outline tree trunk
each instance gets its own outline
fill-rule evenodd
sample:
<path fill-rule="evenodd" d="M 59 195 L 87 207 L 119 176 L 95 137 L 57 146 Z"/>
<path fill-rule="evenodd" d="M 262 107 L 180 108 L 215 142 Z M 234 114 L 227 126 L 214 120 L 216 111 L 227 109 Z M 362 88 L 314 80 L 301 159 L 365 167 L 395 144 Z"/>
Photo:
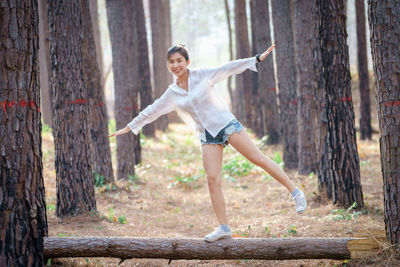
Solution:
<path fill-rule="evenodd" d="M 52 72 L 51 83 L 52 99 L 54 111 L 53 126 L 53 131 L 56 157 L 55 158 L 57 189 L 57 195 L 56 216 L 61 217 L 75 215 L 96 209 L 92 170 L 91 139 L 88 127 L 90 122 L 91 110 L 86 102 L 88 98 L 87 75 L 87 70 L 83 61 L 85 57 L 84 48 L 85 29 L 83 23 L 81 1 L 73 0 L 65 2 L 49 1 L 49 19 L 50 41 Z"/>
<path fill-rule="evenodd" d="M 164 8 L 165 2 L 166 0 L 153 0 L 149 2 L 150 12 L 151 26 L 153 65 L 154 91 L 154 99 L 159 98 L 165 91 L 169 85 L 169 72 L 166 66 L 167 58 L 166 59 L 167 47 L 166 43 L 167 41 L 167 33 L 165 25 L 166 23 Z M 167 130 L 168 124 L 168 115 L 163 115 L 154 122 L 156 129 L 163 131 Z"/>
<path fill-rule="evenodd" d="M 366 29 L 365 15 L 364 0 L 355 0 L 356 6 L 357 42 L 358 68 L 359 79 L 360 101 L 360 127 L 361 139 L 371 139 L 372 133 L 371 121 L 370 100 L 370 90 L 369 85 L 368 64 L 367 56 L 366 39 Z"/>
<path fill-rule="evenodd" d="M 224 0 L 225 11 L 226 15 L 228 32 L 229 44 L 229 49 L 230 61 L 234 60 L 233 59 L 233 48 L 232 31 L 230 14 L 230 10 L 228 0 Z M 227 85 L 230 98 L 231 108 L 232 109 L 233 98 L 232 81 L 232 76 L 229 76 L 227 80 Z"/>
<path fill-rule="evenodd" d="M 255 113 L 250 118 L 253 123 L 253 129 L 258 139 L 268 134 L 267 144 L 275 144 L 279 143 L 279 118 L 277 98 L 274 73 L 273 56 L 271 53 L 263 62 L 258 65 L 258 73 L 254 73 L 257 78 L 255 87 L 256 91 L 253 94 L 252 99 L 254 102 L 252 106 Z M 270 21 L 268 1 L 262 0 L 254 0 L 250 2 L 251 6 L 252 36 L 253 36 L 252 43 L 254 53 L 263 53 L 271 43 Z"/>
<path fill-rule="evenodd" d="M 251 86 L 252 82 L 251 74 L 248 70 L 243 73 L 235 76 L 236 80 L 235 92 L 234 93 L 233 111 L 238 120 L 242 121 L 246 127 L 251 127 L 251 126 L 252 94 Z M 249 40 L 247 23 L 246 6 L 246 1 L 240 0 L 235 0 L 235 26 L 236 48 L 236 55 L 237 59 L 250 57 L 250 47 Z"/>
<path fill-rule="evenodd" d="M 53 109 L 50 94 L 49 84 L 50 82 L 49 76 L 49 72 L 51 68 L 50 63 L 49 35 L 47 9 L 47 0 L 38 0 L 39 8 L 39 56 L 40 72 L 41 106 L 41 112 L 44 123 L 52 127 L 53 113 Z"/>
<path fill-rule="evenodd" d="M 127 259 L 138 258 L 184 259 L 188 260 L 201 259 L 249 259 L 272 260 L 299 259 L 347 259 L 376 252 L 380 249 L 379 243 L 380 239 L 354 238 L 301 238 L 271 239 L 265 238 L 225 239 L 212 243 L 208 243 L 199 238 L 163 238 L 95 237 L 85 237 L 63 238 L 51 237 L 45 239 L 45 254 L 46 258 L 67 257 L 109 257 L 120 258 L 121 262 Z"/>
<path fill-rule="evenodd" d="M 0 266 L 44 266 L 45 262 L 43 253 L 44 239 L 48 234 L 46 211 L 45 192 L 42 169 L 42 150 L 40 102 L 39 63 L 38 59 L 39 37 L 39 18 L 37 1 L 13 1 L 13 5 L 9 2 L 2 2 L 0 21 L 1 32 L 0 43 L 0 72 L 2 76 L 0 86 L 0 103 L 1 107 L 0 118 L 0 149 L 1 153 L 0 162 L 0 256 Z"/>
<path fill-rule="evenodd" d="M 94 26 L 93 28 L 91 17 L 89 10 L 89 1 L 83 1 L 82 16 L 83 19 L 82 24 L 83 25 L 85 34 L 83 40 L 84 67 L 87 74 L 87 79 L 86 84 L 88 92 L 88 100 L 91 117 L 89 119 L 89 125 L 92 151 L 92 164 L 91 169 L 98 184 L 114 182 L 114 176 L 111 159 L 111 155 L 109 138 L 107 110 L 105 103 L 100 69 L 98 63 L 98 58 L 96 54 L 95 40 L 93 33 Z"/>
<path fill-rule="evenodd" d="M 138 66 L 137 61 L 138 57 L 136 24 L 135 17 L 135 7 L 131 1 L 117 0 L 106 0 L 108 22 L 110 35 L 112 46 L 112 50 L 115 96 L 115 106 L 116 128 L 119 129 L 124 128 L 132 119 L 138 115 L 137 103 L 138 85 Z M 128 179 L 129 176 L 135 174 L 135 170 L 134 165 L 138 157 L 137 148 L 140 144 L 139 139 L 141 134 L 135 135 L 129 132 L 128 134 L 117 136 L 117 160 L 118 164 L 117 179 Z"/>
<path fill-rule="evenodd" d="M 317 110 L 315 94 L 318 89 L 319 75 L 319 71 L 314 54 L 318 49 L 318 41 L 316 38 L 316 24 L 318 24 L 316 0 L 294 0 L 294 7 L 295 50 L 296 70 L 297 113 L 298 133 L 297 147 L 298 157 L 298 173 L 307 175 L 311 172 L 317 170 L 316 149 L 316 139 L 317 119 L 316 114 Z"/>
<path fill-rule="evenodd" d="M 281 138 L 283 147 L 283 158 L 286 169 L 297 169 L 298 165 L 297 144 L 297 110 L 296 87 L 296 80 L 294 46 L 292 26 L 290 0 L 271 0 L 272 10 L 272 17 L 274 24 L 274 41 L 278 44 L 275 48 L 277 75 L 277 79 L 280 113 Z"/>
<path fill-rule="evenodd" d="M 104 92 L 104 88 L 105 85 L 104 80 L 104 68 L 102 51 L 100 35 L 100 29 L 99 20 L 98 9 L 97 0 L 91 0 L 93 1 L 88 1 L 89 3 L 90 15 L 92 23 L 93 31 L 93 37 L 95 44 L 97 61 L 99 68 L 101 80 L 101 86 Z"/>
<path fill-rule="evenodd" d="M 393 244 L 400 244 L 400 138 L 400 72 L 399 68 L 400 64 L 399 46 L 400 40 L 400 3 L 397 1 L 389 0 L 385 2 L 369 0 L 368 5 L 368 10 L 372 56 L 374 68 L 375 86 L 376 96 L 378 108 L 378 116 L 380 132 L 380 141 L 381 161 L 383 181 L 384 201 L 385 213 L 384 217 L 386 233 L 388 240 Z"/>
<path fill-rule="evenodd" d="M 143 4 L 143 0 L 135 0 L 136 12 L 137 15 L 135 16 L 137 29 L 138 45 L 138 67 L 140 71 L 139 80 L 140 107 L 141 111 L 149 105 L 153 103 L 151 83 L 150 67 L 149 62 L 149 51 L 148 47 L 145 20 L 144 9 Z M 150 137 L 155 137 L 155 124 L 149 123 L 143 127 L 143 135 Z"/>
<path fill-rule="evenodd" d="M 347 36 L 346 27 L 346 19 L 343 0 L 336 0 L 324 1 L 319 1 L 321 16 L 321 58 L 322 58 L 325 99 L 325 109 L 327 117 L 327 147 L 329 166 L 329 176 L 332 181 L 333 191 L 333 203 L 346 207 L 350 207 L 355 201 L 358 209 L 364 206 L 360 174 L 359 159 L 357 151 L 354 110 L 352 105 L 348 48 L 346 41 Z"/>

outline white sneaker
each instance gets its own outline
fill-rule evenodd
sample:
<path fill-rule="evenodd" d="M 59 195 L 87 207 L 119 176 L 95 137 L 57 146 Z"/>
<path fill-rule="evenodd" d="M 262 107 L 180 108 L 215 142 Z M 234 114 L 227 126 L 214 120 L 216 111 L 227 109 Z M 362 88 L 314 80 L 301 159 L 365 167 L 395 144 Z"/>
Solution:
<path fill-rule="evenodd" d="M 295 201 L 296 207 L 296 212 L 299 213 L 303 213 L 307 208 L 307 202 L 304 194 L 301 190 L 293 199 Z"/>
<path fill-rule="evenodd" d="M 229 238 L 232 237 L 232 234 L 230 230 L 229 231 L 225 231 L 219 227 L 212 232 L 213 233 L 207 234 L 204 238 L 204 240 L 208 242 L 213 242 L 217 240 L 225 238 Z"/>

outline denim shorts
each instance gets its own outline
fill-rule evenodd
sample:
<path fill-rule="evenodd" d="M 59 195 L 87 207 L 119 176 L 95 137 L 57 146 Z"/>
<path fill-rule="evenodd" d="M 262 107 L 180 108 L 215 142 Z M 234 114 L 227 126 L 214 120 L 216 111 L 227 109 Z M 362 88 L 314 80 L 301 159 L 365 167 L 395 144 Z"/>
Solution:
<path fill-rule="evenodd" d="M 239 132 L 244 128 L 242 124 L 236 119 L 233 119 L 214 137 L 205 129 L 206 141 L 202 140 L 199 141 L 201 141 L 201 145 L 208 144 L 222 144 L 224 148 L 225 147 L 229 144 L 228 139 L 229 136 L 235 132 Z"/>

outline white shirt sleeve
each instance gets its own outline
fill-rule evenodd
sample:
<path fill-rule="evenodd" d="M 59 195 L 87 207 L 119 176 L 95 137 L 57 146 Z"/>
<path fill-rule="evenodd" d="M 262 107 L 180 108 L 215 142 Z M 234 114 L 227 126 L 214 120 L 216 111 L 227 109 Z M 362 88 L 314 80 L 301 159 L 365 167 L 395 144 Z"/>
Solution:
<path fill-rule="evenodd" d="M 136 136 L 142 128 L 147 124 L 155 120 L 161 116 L 170 112 L 174 110 L 175 106 L 174 102 L 173 95 L 169 88 L 162 95 L 151 104 L 149 105 L 143 110 L 129 123 L 127 125 Z"/>
<path fill-rule="evenodd" d="M 243 72 L 247 69 L 249 69 L 253 71 L 258 72 L 257 66 L 257 62 L 256 57 L 251 57 L 249 58 L 239 59 L 231 61 L 220 66 L 213 68 L 205 68 L 203 69 L 204 73 L 208 78 L 211 83 L 214 84 L 219 82 L 229 77 L 229 76 L 239 74 Z"/>

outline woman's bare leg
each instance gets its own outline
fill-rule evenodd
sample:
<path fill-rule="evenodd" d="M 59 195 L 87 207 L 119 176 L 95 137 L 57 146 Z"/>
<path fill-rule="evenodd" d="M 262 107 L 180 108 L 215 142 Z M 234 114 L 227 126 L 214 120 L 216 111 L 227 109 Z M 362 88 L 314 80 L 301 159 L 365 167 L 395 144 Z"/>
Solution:
<path fill-rule="evenodd" d="M 222 179 L 221 168 L 222 170 L 223 149 L 223 145 L 209 144 L 203 144 L 202 147 L 202 155 L 204 168 L 207 176 L 208 186 L 210 194 L 212 205 L 214 210 L 216 214 L 217 219 L 220 224 L 227 224 L 227 218 L 226 214 L 225 203 L 223 193 L 221 187 Z"/>
<path fill-rule="evenodd" d="M 250 138 L 244 127 L 239 133 L 236 132 L 229 136 L 228 141 L 233 147 L 250 161 L 256 165 L 262 168 L 274 178 L 288 189 L 289 192 L 293 192 L 296 188 L 294 184 L 281 168 L 275 162 L 264 155 L 258 148 Z"/>

